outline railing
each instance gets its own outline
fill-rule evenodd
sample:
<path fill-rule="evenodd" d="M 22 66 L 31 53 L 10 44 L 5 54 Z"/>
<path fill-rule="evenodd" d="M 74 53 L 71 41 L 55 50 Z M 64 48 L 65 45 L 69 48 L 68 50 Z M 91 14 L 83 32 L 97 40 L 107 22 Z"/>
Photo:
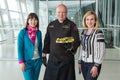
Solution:
<path fill-rule="evenodd" d="M 0 60 L 3 60 L 8 59 L 6 60 L 10 59 L 14 59 L 17 60 L 17 49 L 16 40 L 18 33 L 21 28 L 0 28 L 0 38 L 2 38 L 2 40 L 0 42 L 1 43 L 0 46 Z M 120 28 L 118 27 L 116 28 L 98 28 L 102 30 L 103 30 L 105 36 L 106 50 L 107 55 L 105 59 L 109 60 L 113 59 L 111 60 L 119 60 L 120 58 L 120 56 L 116 56 L 119 55 L 120 51 L 120 49 L 117 48 L 120 48 Z M 79 33 L 81 36 L 81 32 L 85 29 L 87 28 L 77 28 L 79 29 Z M 76 55 L 76 61 L 78 57 L 78 52 Z M 42 29 L 41 31 L 43 31 Z"/>
<path fill-rule="evenodd" d="M 109 27 L 111 28 L 97 28 L 100 29 L 104 32 L 105 38 L 106 48 L 120 48 L 120 28 L 117 24 L 116 27 L 111 27 L 116 25 L 110 25 Z M 21 28 L 0 28 L 0 44 L 8 42 L 7 43 L 11 42 L 9 43 L 14 42 L 15 42 L 16 39 L 18 35 L 18 33 Z M 81 35 L 81 32 L 85 29 L 87 28 L 78 28 L 79 30 L 79 35 Z M 41 31 L 43 31 L 42 29 Z"/>

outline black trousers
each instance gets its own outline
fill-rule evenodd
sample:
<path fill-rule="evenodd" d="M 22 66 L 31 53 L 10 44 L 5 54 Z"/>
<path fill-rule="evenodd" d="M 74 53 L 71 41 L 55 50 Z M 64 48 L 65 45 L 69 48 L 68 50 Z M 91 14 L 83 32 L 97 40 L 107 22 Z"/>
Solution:
<path fill-rule="evenodd" d="M 74 64 L 74 60 L 69 63 L 66 63 L 62 61 L 53 61 L 49 60 L 45 71 L 44 79 L 42 80 L 76 80 L 75 77 L 75 71 Z"/>

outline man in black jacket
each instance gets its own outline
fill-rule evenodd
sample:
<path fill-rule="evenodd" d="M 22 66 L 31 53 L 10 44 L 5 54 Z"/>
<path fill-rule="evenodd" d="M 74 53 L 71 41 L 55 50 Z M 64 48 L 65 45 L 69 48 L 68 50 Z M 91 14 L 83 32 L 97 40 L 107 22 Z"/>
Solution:
<path fill-rule="evenodd" d="M 50 23 L 49 24 L 47 28 L 47 30 L 44 41 L 43 53 L 43 57 L 45 58 L 47 53 L 49 53 L 49 58 L 46 68 L 44 78 L 43 80 L 75 80 L 75 71 L 74 54 L 75 54 L 77 49 L 80 44 L 78 29 L 77 30 L 76 24 L 71 21 L 66 17 L 67 15 L 67 7 L 65 5 L 61 4 L 57 6 L 56 10 L 56 14 L 58 19 L 57 19 L 54 21 Z"/>

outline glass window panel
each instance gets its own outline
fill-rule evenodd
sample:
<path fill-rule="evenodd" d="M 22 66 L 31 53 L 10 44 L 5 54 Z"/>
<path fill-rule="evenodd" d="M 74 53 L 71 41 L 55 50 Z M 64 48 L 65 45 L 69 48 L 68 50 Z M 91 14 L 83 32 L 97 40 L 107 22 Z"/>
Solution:
<path fill-rule="evenodd" d="M 82 15 L 80 11 L 81 8 L 80 7 L 88 6 L 88 5 L 95 3 L 95 0 L 89 1 L 90 0 L 85 1 L 87 0 L 81 2 L 81 6 L 80 4 L 80 0 L 73 0 L 75 1 L 69 0 L 70 1 L 66 0 L 58 1 L 53 1 L 49 0 L 48 3 L 48 13 L 49 17 L 48 15 L 49 19 L 49 23 L 50 22 L 55 19 L 56 19 L 55 12 L 56 6 L 60 4 L 61 3 L 65 4 L 67 6 L 68 10 L 67 17 L 73 21 L 79 26 L 81 26 L 81 22 L 80 24 L 82 16 Z M 90 6 L 93 7 L 92 5 Z M 41 2 L 43 2 L 42 0 Z"/>
<path fill-rule="evenodd" d="M 115 11 L 115 1 L 112 1 L 112 6 L 111 11 L 112 15 L 111 13 L 112 19 L 112 23 L 110 24 L 114 24 Z"/>
<path fill-rule="evenodd" d="M 17 28 L 22 26 L 23 24 L 21 14 L 20 14 L 16 12 L 10 12 L 11 19 L 12 25 L 13 27 Z"/>
<path fill-rule="evenodd" d="M 5 9 L 6 8 L 5 4 L 5 0 L 0 0 L 0 7 L 1 9 Z"/>
<path fill-rule="evenodd" d="M 119 14 L 118 18 L 119 17 L 119 22 L 118 25 L 120 25 L 120 0 L 118 0 L 119 6 L 118 6 L 118 14 Z M 119 26 L 120 27 L 120 26 Z"/>
<path fill-rule="evenodd" d="M 7 28 L 9 29 L 5 29 L 8 30 L 5 36 L 6 36 L 6 40 L 8 44 L 11 43 L 15 42 L 14 41 L 14 31 L 15 30 L 11 29 Z"/>
<path fill-rule="evenodd" d="M 10 25 L 9 19 L 8 16 L 7 11 L 3 10 L 2 9 L 1 14 L 4 25 Z"/>
<path fill-rule="evenodd" d="M 26 22 L 28 14 L 24 13 L 23 12 L 24 22 Z"/>
<path fill-rule="evenodd" d="M 1 35 L 2 30 L 0 28 L 0 41 L 2 41 L 2 33 Z"/>
<path fill-rule="evenodd" d="M 67 0 L 60 2 L 62 1 L 48 1 L 48 13 L 49 17 L 48 15 L 49 19 L 49 22 L 54 21 L 52 20 L 56 19 L 55 12 L 57 6 L 61 3 L 65 4 L 67 6 L 68 10 L 67 17 L 73 21 L 79 26 L 81 25 L 79 25 L 81 21 L 80 20 L 80 12 L 79 14 L 80 6 L 80 1 L 79 0 L 71 1 L 65 1 Z M 54 4 L 54 5 L 53 6 L 53 4 Z M 44 12 L 43 11 L 43 13 L 44 13 Z"/>
<path fill-rule="evenodd" d="M 33 4 L 33 0 L 26 0 L 27 9 L 28 13 L 33 12 L 34 12 Z"/>
<path fill-rule="evenodd" d="M 25 4 L 25 0 L 20 0 L 21 2 L 21 3 L 22 12 L 26 12 L 24 13 L 28 12 L 26 10 Z"/>
<path fill-rule="evenodd" d="M 0 41 L 1 41 L 5 42 L 7 37 L 6 35 L 10 34 L 7 32 L 11 30 L 9 29 L 0 29 Z M 9 26 L 4 26 L 7 27 L 11 27 Z"/>
<path fill-rule="evenodd" d="M 20 10 L 18 2 L 20 1 L 16 0 L 14 0 L 10 1 L 12 0 L 7 0 L 9 10 L 17 11 L 21 11 Z"/>
<path fill-rule="evenodd" d="M 10 25 L 6 25 L 5 28 L 7 28 L 2 30 L 4 30 L 4 34 L 8 34 L 9 30 L 10 31 L 12 30 L 8 28 L 12 27 Z"/>
<path fill-rule="evenodd" d="M 49 21 L 47 22 L 50 22 L 56 19 L 56 13 L 55 15 L 57 5 L 58 5 L 62 2 L 60 1 L 51 1 L 49 0 L 48 3 L 48 15 Z M 40 6 L 41 4 L 41 8 L 39 9 L 43 9 L 42 6 L 43 2 L 42 0 Z M 53 6 L 53 4 L 54 4 L 54 5 Z M 44 14 L 44 11 L 43 12 Z M 40 14 L 41 14 L 41 13 L 40 12 Z"/>
<path fill-rule="evenodd" d="M 20 30 L 19 29 L 15 29 L 14 32 L 14 36 L 16 39 L 18 35 Z"/>
<path fill-rule="evenodd" d="M 118 16 L 117 14 L 117 21 L 118 19 L 117 25 L 119 25 L 120 25 L 120 1 L 119 0 L 116 2 L 118 2 L 117 6 L 117 10 L 118 14 L 117 12 Z M 119 26 L 119 27 L 120 27 L 120 26 Z"/>
<path fill-rule="evenodd" d="M 0 29 L 0 41 L 2 40 L 2 29 Z M 0 19 L 0 28 L 2 27 L 1 18 Z"/>
<path fill-rule="evenodd" d="M 5 32 L 4 34 L 5 30 L 6 29 L 0 29 L 0 41 L 5 40 Z"/>
<path fill-rule="evenodd" d="M 0 19 L 0 27 L 2 27 L 1 18 Z"/>
<path fill-rule="evenodd" d="M 40 29 L 41 31 L 42 29 L 42 34 L 45 34 L 47 25 L 48 23 L 48 8 L 47 10 L 48 6 L 47 8 L 47 2 L 45 1 L 40 1 L 39 4 L 39 21 L 40 25 L 39 23 Z M 54 14 L 54 16 L 55 16 L 55 15 Z M 44 37 L 44 36 L 43 35 L 43 37 Z"/>

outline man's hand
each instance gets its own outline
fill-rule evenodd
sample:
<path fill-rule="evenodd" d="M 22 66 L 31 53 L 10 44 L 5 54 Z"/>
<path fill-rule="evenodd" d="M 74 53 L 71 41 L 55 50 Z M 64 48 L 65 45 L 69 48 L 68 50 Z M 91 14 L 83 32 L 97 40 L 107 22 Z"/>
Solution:
<path fill-rule="evenodd" d="M 73 54 L 74 55 L 75 54 L 73 49 L 67 49 L 66 53 L 69 54 Z"/>
<path fill-rule="evenodd" d="M 46 56 L 44 57 L 42 57 L 42 62 L 46 68 L 47 64 L 47 60 Z"/>

